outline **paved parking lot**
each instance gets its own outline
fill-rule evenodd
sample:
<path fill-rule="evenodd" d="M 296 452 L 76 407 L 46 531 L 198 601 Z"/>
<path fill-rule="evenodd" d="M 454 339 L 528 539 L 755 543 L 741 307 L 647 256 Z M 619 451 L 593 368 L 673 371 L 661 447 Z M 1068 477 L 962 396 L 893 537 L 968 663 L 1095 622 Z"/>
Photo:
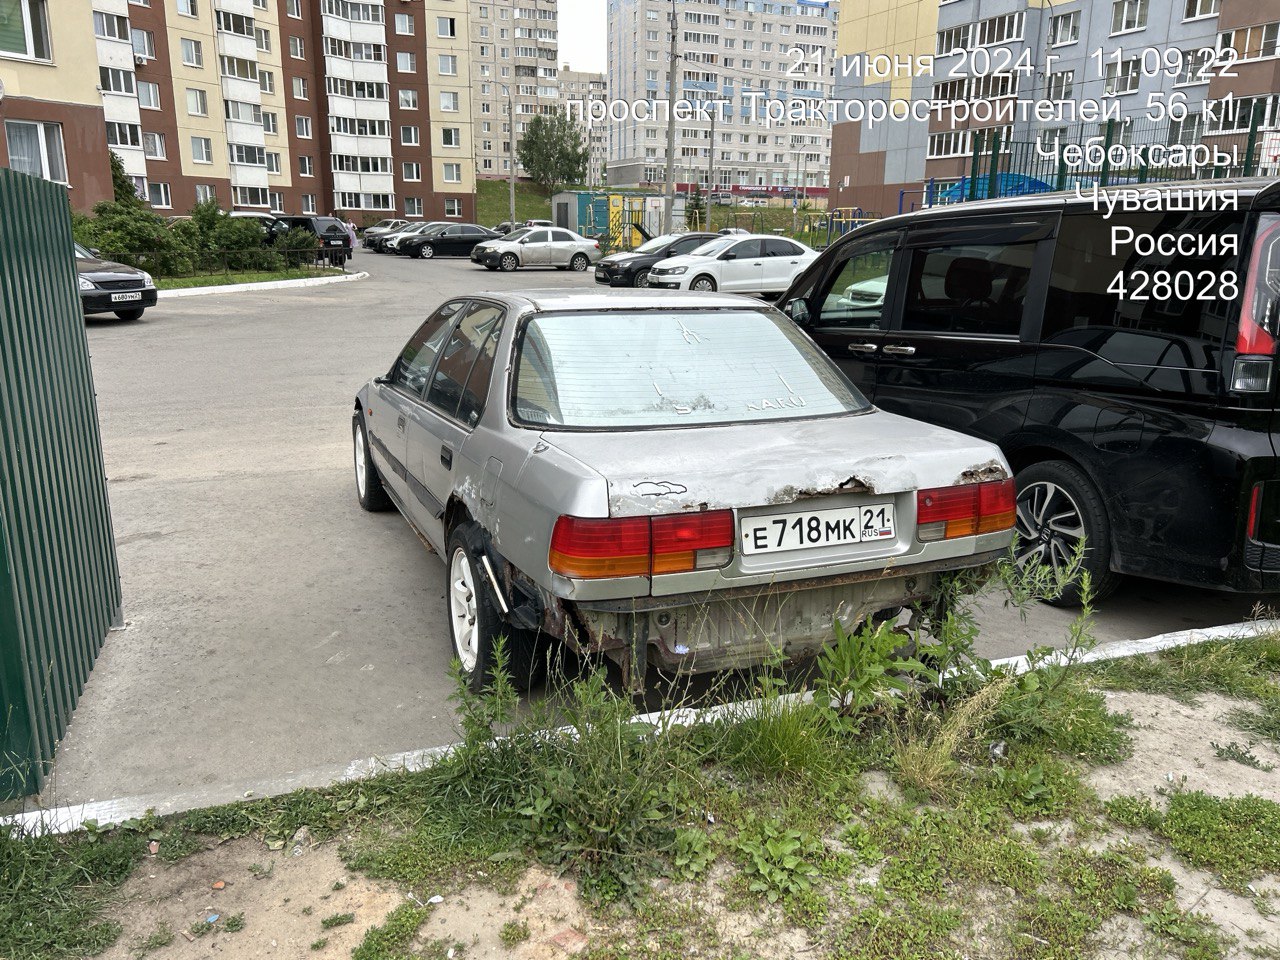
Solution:
<path fill-rule="evenodd" d="M 124 796 L 197 795 L 213 803 L 279 783 L 319 780 L 361 758 L 447 743 L 455 739 L 448 694 L 449 643 L 443 618 L 444 571 L 396 514 L 370 515 L 359 510 L 352 491 L 349 424 L 351 400 L 362 380 L 383 371 L 427 311 L 448 296 L 484 288 L 593 287 L 591 277 L 550 271 L 491 274 L 463 261 L 408 261 L 360 253 L 353 266 L 373 274 L 369 280 L 321 288 L 164 301 L 136 324 L 91 321 L 90 336 L 129 629 L 110 636 L 61 748 L 46 800 L 62 804 Z M 1101 640 L 1125 639 L 1242 619 L 1254 601 L 1135 581 L 1127 584 L 1098 616 Z M 1062 638 L 1070 615 L 1039 607 L 1025 619 L 994 604 L 985 614 L 983 652 L 994 658 Z"/>

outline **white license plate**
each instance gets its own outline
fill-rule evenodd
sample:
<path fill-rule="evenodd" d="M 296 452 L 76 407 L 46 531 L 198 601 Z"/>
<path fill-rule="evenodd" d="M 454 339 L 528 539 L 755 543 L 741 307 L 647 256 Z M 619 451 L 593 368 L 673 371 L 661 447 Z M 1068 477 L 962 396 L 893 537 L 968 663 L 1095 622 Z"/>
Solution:
<path fill-rule="evenodd" d="M 112 294 L 111 298 L 111 302 L 116 303 L 139 301 L 142 299 L 142 292 L 129 292 L 127 293 L 120 293 Z"/>
<path fill-rule="evenodd" d="M 746 555 L 893 540 L 896 535 L 893 503 L 884 503 L 807 512 L 747 517 L 740 522 L 742 552 Z"/>

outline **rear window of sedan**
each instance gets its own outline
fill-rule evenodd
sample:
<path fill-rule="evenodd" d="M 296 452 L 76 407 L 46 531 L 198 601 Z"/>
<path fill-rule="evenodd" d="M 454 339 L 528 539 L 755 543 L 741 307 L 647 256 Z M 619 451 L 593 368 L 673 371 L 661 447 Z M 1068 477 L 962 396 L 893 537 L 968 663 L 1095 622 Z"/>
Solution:
<path fill-rule="evenodd" d="M 533 317 L 523 327 L 519 343 L 513 410 L 516 421 L 536 427 L 601 430 L 739 423 L 842 415 L 867 410 L 870 404 L 829 360 L 782 315 L 749 310 L 668 312 L 655 311 L 549 314 Z"/>

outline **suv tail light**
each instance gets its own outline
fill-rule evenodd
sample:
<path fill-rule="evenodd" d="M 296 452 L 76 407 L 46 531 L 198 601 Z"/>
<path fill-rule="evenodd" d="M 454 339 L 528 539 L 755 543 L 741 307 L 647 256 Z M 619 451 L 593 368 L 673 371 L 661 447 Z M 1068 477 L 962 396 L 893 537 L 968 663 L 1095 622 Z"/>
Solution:
<path fill-rule="evenodd" d="M 921 490 L 917 491 L 917 536 L 920 541 L 935 541 L 1002 531 L 1012 528 L 1015 522 L 1016 502 L 1014 480 L 998 481 Z"/>
<path fill-rule="evenodd" d="M 1253 248 L 1246 279 L 1236 342 L 1236 357 L 1232 369 L 1231 391 L 1237 393 L 1266 393 L 1270 391 L 1277 341 L 1274 328 L 1277 314 L 1276 272 L 1280 267 L 1280 220 L 1273 216 L 1263 217 Z"/>
<path fill-rule="evenodd" d="M 630 576 L 644 576 L 715 568 L 725 565 L 731 558 L 734 539 L 733 516 L 730 510 L 686 514 L 635 518 L 585 519 L 562 515 L 557 521 L 552 535 L 548 564 L 555 573 L 577 579 L 593 579 Z"/>
<path fill-rule="evenodd" d="M 1257 540 L 1262 501 L 1263 483 L 1258 483 L 1253 486 L 1251 493 L 1247 519 L 1247 540 Z"/>

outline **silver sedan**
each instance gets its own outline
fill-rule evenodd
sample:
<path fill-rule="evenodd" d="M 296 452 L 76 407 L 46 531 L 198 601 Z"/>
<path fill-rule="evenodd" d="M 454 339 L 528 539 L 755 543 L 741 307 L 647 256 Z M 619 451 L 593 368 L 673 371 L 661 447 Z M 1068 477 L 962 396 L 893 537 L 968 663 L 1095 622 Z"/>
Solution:
<path fill-rule="evenodd" d="M 472 248 L 471 260 L 492 270 L 512 271 L 521 267 L 553 267 L 581 272 L 599 260 L 603 254 L 598 241 L 583 237 L 567 229 L 548 227 L 519 228 L 504 236 L 485 241 Z"/>
<path fill-rule="evenodd" d="M 647 662 L 675 670 L 704 671 L 758 664 L 777 650 L 794 659 L 812 655 L 832 638 L 835 621 L 851 629 L 872 615 L 926 598 L 942 572 L 991 562 L 1011 545 L 1015 494 L 1007 463 L 993 444 L 876 410 L 788 317 L 756 300 L 725 295 L 614 291 L 609 294 L 548 292 L 465 295 L 444 304 L 414 333 L 386 374 L 367 383 L 354 399 L 353 429 L 356 490 L 365 510 L 396 507 L 448 566 L 447 604 L 454 651 L 474 685 L 482 684 L 492 667 L 495 638 L 507 636 L 517 683 L 536 680 L 539 639 L 554 637 L 581 651 L 601 651 L 618 662 L 631 689 L 639 689 Z"/>

